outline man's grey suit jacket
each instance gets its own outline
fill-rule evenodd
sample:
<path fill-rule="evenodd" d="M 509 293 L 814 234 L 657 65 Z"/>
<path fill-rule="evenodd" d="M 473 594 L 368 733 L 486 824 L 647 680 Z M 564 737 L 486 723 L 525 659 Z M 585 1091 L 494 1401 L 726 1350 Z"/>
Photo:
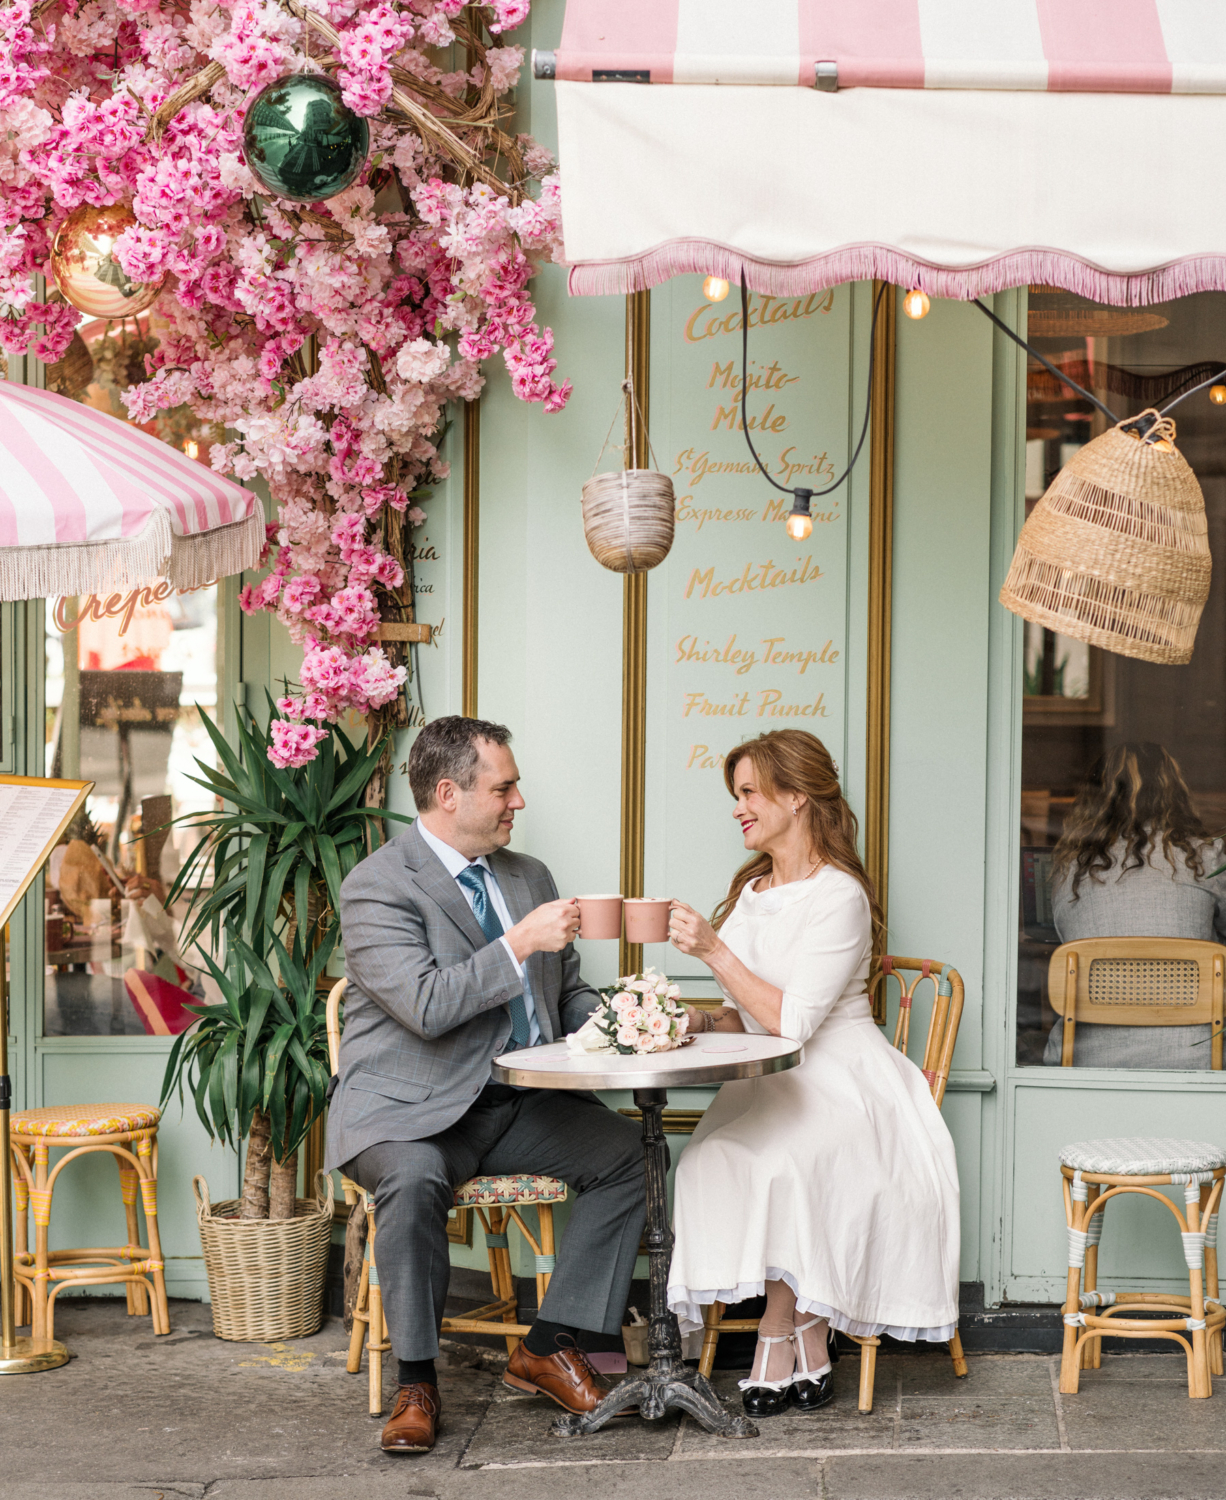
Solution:
<path fill-rule="evenodd" d="M 374 1143 L 423 1139 L 445 1130 L 466 1112 L 489 1079 L 491 1060 L 503 1052 L 512 1032 L 508 1002 L 522 987 L 504 943 L 488 943 L 460 887 L 413 825 L 356 866 L 341 886 L 340 917 L 348 981 L 337 1087 L 329 1111 L 326 1166 L 339 1168 Z M 524 966 L 543 1042 L 552 1042 L 577 1029 L 598 1003 L 598 995 L 582 980 L 574 947 L 569 945 L 559 953 L 535 952 Z M 488 857 L 513 921 L 519 921 L 534 908 L 559 896 L 547 866 L 533 858 L 501 849 Z"/>

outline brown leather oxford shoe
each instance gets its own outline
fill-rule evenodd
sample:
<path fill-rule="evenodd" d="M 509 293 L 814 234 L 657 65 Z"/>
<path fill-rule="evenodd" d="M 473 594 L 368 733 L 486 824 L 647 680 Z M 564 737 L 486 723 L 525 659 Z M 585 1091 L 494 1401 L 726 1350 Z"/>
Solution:
<path fill-rule="evenodd" d="M 546 1395 L 569 1413 L 579 1415 L 592 1411 L 609 1394 L 609 1390 L 599 1378 L 584 1352 L 572 1345 L 561 1346 L 556 1353 L 546 1356 L 534 1355 L 522 1341 L 512 1354 L 503 1377 L 504 1383 L 517 1390 Z"/>
<path fill-rule="evenodd" d="M 441 1422 L 441 1405 L 436 1385 L 422 1382 L 399 1387 L 392 1415 L 382 1432 L 381 1445 L 384 1451 L 394 1453 L 417 1453 L 433 1449 Z"/>

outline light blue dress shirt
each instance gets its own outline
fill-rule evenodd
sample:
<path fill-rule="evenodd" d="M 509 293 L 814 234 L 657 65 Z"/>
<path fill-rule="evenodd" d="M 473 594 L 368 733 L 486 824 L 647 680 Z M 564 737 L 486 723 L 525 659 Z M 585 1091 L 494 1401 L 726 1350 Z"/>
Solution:
<path fill-rule="evenodd" d="M 472 862 L 430 831 L 419 816 L 416 826 L 430 848 L 438 857 L 454 880 L 470 864 L 480 865 L 485 872 L 485 883 L 494 910 L 506 931 L 516 924 L 509 911 L 495 875 L 484 855 Z M 532 996 L 524 971 L 507 939 L 504 935 L 500 938 L 521 980 L 523 999 L 529 1025 L 529 1046 L 538 1046 L 541 1036 Z M 464 896 L 470 909 L 474 910 L 474 894 L 457 880 L 457 886 Z"/>

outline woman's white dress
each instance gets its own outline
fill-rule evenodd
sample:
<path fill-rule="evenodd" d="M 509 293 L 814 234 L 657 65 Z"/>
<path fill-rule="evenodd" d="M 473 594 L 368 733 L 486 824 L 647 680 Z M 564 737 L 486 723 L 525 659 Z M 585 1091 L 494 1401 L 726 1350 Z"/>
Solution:
<path fill-rule="evenodd" d="M 871 952 L 870 909 L 864 891 L 851 876 L 826 866 L 813 879 L 758 893 L 746 886 L 720 935 L 751 972 L 783 990 L 780 1034 L 804 1043 L 803 1062 L 785 1073 L 723 1085 L 677 1164 L 674 1203 L 675 1244 L 667 1298 L 687 1331 L 701 1324 L 703 1305 L 762 1295 L 765 1281 L 783 1279 L 796 1292 L 798 1312 L 817 1314 L 847 1333 L 945 1341 L 956 1331 L 959 1280 L 959 1187 L 953 1143 L 920 1069 L 893 1048 L 873 1021 L 866 988 Z M 766 1030 L 738 1005 L 747 1032 Z"/>

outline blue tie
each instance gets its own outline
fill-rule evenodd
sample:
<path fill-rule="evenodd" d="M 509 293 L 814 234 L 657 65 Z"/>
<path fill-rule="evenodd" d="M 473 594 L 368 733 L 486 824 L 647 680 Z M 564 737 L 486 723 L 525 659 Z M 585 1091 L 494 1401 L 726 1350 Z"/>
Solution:
<path fill-rule="evenodd" d="M 470 864 L 455 877 L 458 883 L 472 894 L 474 915 L 488 942 L 493 943 L 504 935 L 504 928 L 489 898 L 485 877 L 485 868 L 477 864 Z M 526 1008 L 522 994 L 513 997 L 509 1003 L 512 1026 L 512 1050 L 527 1047 L 530 1041 L 530 1031 Z"/>

